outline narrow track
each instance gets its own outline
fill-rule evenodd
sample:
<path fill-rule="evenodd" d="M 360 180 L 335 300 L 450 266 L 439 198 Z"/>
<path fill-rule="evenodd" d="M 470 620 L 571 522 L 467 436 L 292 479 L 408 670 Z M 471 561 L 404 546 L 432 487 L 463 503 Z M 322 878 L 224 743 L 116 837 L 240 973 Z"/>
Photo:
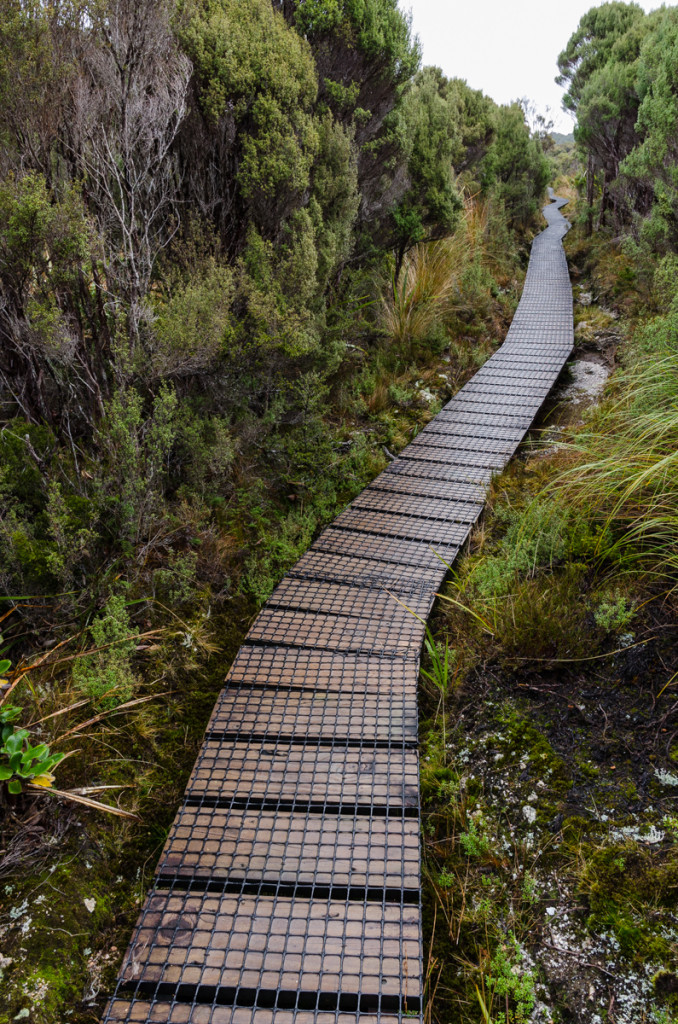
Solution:
<path fill-rule="evenodd" d="M 420 897 L 417 683 L 424 624 L 447 570 L 482 511 L 487 483 L 510 460 L 554 384 L 573 347 L 572 294 L 561 240 L 569 226 L 559 211 L 567 200 L 558 199 L 543 211 L 549 226 L 535 239 L 522 299 L 503 346 L 388 468 L 328 527 L 278 587 L 255 621 L 231 669 L 208 726 L 204 742 L 121 969 L 118 985 L 104 1018 L 106 1024 L 396 1024 L 405 1017 L 421 1021 L 423 986 Z"/>

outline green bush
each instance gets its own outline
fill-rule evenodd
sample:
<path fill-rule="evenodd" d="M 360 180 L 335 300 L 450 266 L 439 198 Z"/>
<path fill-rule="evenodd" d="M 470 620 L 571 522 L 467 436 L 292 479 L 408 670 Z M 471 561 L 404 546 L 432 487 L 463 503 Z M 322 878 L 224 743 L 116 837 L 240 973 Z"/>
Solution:
<path fill-rule="evenodd" d="M 496 998 L 505 1003 L 507 1008 L 505 1014 L 503 1009 L 494 1020 L 499 1024 L 505 1020 L 509 1024 L 527 1024 L 536 1002 L 534 974 L 523 967 L 524 955 L 514 935 L 509 935 L 504 943 L 497 947 L 490 963 L 486 983 L 487 987 L 491 994 L 491 1003 Z"/>
<path fill-rule="evenodd" d="M 179 604 L 189 601 L 195 592 L 198 556 L 196 552 L 180 552 L 173 550 L 169 553 L 167 564 L 161 568 L 155 569 L 153 573 L 153 594 L 162 596 L 164 600 Z"/>
<path fill-rule="evenodd" d="M 101 614 L 96 617 L 89 628 L 90 639 L 96 651 L 74 661 L 73 680 L 77 688 L 94 702 L 97 709 L 109 709 L 128 701 L 133 695 L 136 685 L 136 679 L 130 662 L 136 646 L 124 595 L 118 594 L 110 596 Z"/>
<path fill-rule="evenodd" d="M 507 527 L 496 554 L 480 558 L 471 570 L 470 579 L 474 588 L 481 598 L 487 599 L 500 597 L 507 592 L 518 578 L 529 578 L 539 571 L 553 569 L 563 558 L 569 545 L 570 518 L 565 510 L 553 500 L 546 500 L 537 498 L 524 509 L 514 510 L 509 507 L 497 508 L 497 519 Z"/>
<path fill-rule="evenodd" d="M 474 817 L 470 817 L 468 823 L 468 827 L 466 831 L 460 834 L 459 839 L 460 844 L 467 857 L 483 857 L 490 851 L 490 839 L 485 830 L 486 826 L 482 818 Z"/>
<path fill-rule="evenodd" d="M 601 600 L 594 612 L 594 617 L 596 624 L 607 632 L 615 632 L 624 628 L 632 621 L 635 615 L 635 602 L 617 592 Z"/>
<path fill-rule="evenodd" d="M 177 417 L 178 397 L 173 388 L 163 384 L 155 396 L 150 414 L 145 410 L 142 395 L 132 387 L 116 391 L 107 408 L 107 415 L 98 434 L 99 445 L 109 466 L 115 470 L 98 481 L 103 509 L 106 513 L 108 529 L 129 545 L 146 538 L 163 512 L 162 507 L 169 467 L 169 457 L 177 435 Z"/>
<path fill-rule="evenodd" d="M 204 270 L 195 272 L 168 297 L 156 299 L 152 334 L 156 342 L 151 348 L 152 368 L 159 379 L 168 376 L 183 377 L 196 374 L 215 365 L 219 357 L 229 350 L 234 328 L 232 307 L 235 296 L 233 270 L 210 259 Z M 139 367 L 140 373 L 147 376 L 148 368 Z M 148 348 L 143 358 L 148 359 Z"/>

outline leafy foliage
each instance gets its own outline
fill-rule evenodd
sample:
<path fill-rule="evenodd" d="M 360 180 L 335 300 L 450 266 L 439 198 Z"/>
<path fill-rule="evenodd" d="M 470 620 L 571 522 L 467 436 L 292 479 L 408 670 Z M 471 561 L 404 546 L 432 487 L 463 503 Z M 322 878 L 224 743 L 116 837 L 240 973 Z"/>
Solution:
<path fill-rule="evenodd" d="M 218 128 L 226 120 L 233 138 L 233 151 L 227 164 L 233 167 L 238 198 L 257 227 L 269 234 L 275 231 L 307 187 L 319 142 L 312 111 L 317 92 L 315 66 L 308 46 L 266 0 L 245 3 L 240 0 L 209 0 L 203 3 L 190 0 L 180 7 L 177 20 L 179 37 L 194 66 L 197 77 L 199 104 L 208 124 Z"/>
<path fill-rule="evenodd" d="M 89 629 L 96 651 L 74 662 L 73 679 L 78 689 L 92 699 L 98 708 L 110 708 L 129 700 L 133 693 L 135 681 L 129 661 L 136 647 L 123 594 L 113 594 L 109 599 L 101 614 L 95 618 Z"/>
<path fill-rule="evenodd" d="M 560 74 L 558 83 L 569 86 L 563 103 L 571 110 L 576 112 L 584 92 L 593 76 L 610 62 L 620 41 L 628 31 L 642 22 L 644 18 L 642 8 L 634 3 L 626 3 L 615 0 L 590 9 L 581 19 L 578 26 L 558 58 Z"/>
<path fill-rule="evenodd" d="M 51 754 L 48 745 L 43 743 L 31 744 L 29 729 L 18 728 L 15 724 L 22 714 L 23 709 L 18 706 L 6 704 L 0 706 L 0 783 L 6 782 L 8 792 L 14 796 L 22 793 L 24 783 L 29 782 L 35 785 L 50 788 L 54 780 L 53 770 L 65 757 L 64 753 Z M 1 661 L 0 666 L 0 673 L 5 672 L 10 666 L 9 661 Z"/>
<path fill-rule="evenodd" d="M 611 212 L 615 229 L 631 225 L 648 247 L 668 252 L 677 246 L 675 156 L 678 143 L 678 80 L 674 66 L 678 20 L 674 8 L 662 8 L 645 16 L 639 5 L 615 2 L 602 5 L 587 12 L 559 58 L 560 75 L 558 81 L 569 86 L 563 102 L 578 115 L 574 138 L 587 157 L 587 197 L 590 231 L 594 204 L 598 203 L 601 224 Z"/>

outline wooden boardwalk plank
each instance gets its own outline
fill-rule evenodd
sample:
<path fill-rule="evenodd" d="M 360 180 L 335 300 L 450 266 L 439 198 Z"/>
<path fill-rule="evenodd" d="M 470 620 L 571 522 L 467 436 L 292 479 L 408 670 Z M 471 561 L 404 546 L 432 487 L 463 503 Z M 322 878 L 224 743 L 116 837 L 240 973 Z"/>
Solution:
<path fill-rule="evenodd" d="M 477 448 L 479 441 L 484 445 L 485 440 L 496 441 L 505 441 L 517 444 L 521 441 L 527 432 L 527 428 L 517 427 L 505 427 L 451 420 L 442 421 L 437 419 L 425 426 L 415 440 L 419 438 L 426 439 L 426 443 L 436 445 L 447 439 L 460 445 L 468 439 L 468 443 L 474 443 Z"/>
<path fill-rule="evenodd" d="M 122 987 L 143 995 L 145 989 L 184 990 L 184 996 L 195 996 L 201 988 L 213 988 L 215 1000 L 226 1000 L 240 989 L 281 992 L 317 998 L 318 993 L 372 996 L 375 1010 L 381 1008 L 405 1012 L 408 1001 L 417 1008 L 421 999 L 421 948 L 418 906 L 380 905 L 282 898 L 155 893 L 148 901 L 121 970 Z M 411 977 L 403 969 L 403 962 L 411 964 Z"/>
<path fill-rule="evenodd" d="M 468 524 L 474 523 L 483 507 L 482 502 L 457 501 L 402 494 L 387 494 L 383 490 L 370 486 L 351 504 L 351 508 L 367 509 L 375 511 L 380 510 L 406 515 L 417 516 L 429 519 Z"/>
<path fill-rule="evenodd" d="M 399 475 L 423 477 L 432 481 L 436 480 L 454 483 L 458 485 L 476 484 L 485 491 L 496 471 L 488 467 L 454 464 L 432 464 L 423 460 L 410 459 L 399 457 L 390 464 L 385 473 Z"/>
<path fill-rule="evenodd" d="M 404 453 L 402 457 L 433 457 L 424 455 L 432 450 L 439 449 L 439 453 L 435 458 L 435 462 L 444 460 L 449 463 L 467 465 L 485 465 L 488 457 L 493 462 L 492 456 L 511 456 L 518 446 L 519 440 L 470 437 L 462 437 L 428 434 L 420 435 L 412 441 Z M 482 453 L 478 452 L 479 441 L 482 441 Z"/>
<path fill-rule="evenodd" d="M 333 526 L 327 528 L 314 543 L 311 549 L 362 557 L 369 557 L 378 561 L 391 562 L 402 565 L 418 566 L 435 570 L 441 565 L 437 554 L 449 562 L 455 558 L 461 545 L 455 543 L 447 544 L 436 538 L 418 541 L 374 534 Z M 450 467 L 434 466 L 430 463 L 400 460 L 398 471 L 411 471 L 416 475 L 431 477 L 437 472 L 444 474 L 450 471 Z M 491 477 L 491 471 L 484 471 L 488 483 Z M 391 471 L 396 472 L 396 463 L 392 463 Z"/>
<path fill-rule="evenodd" d="M 418 673 L 416 662 L 411 659 L 387 659 L 373 656 L 269 645 L 263 646 L 243 644 L 226 679 L 226 688 L 249 686 L 307 689 L 339 693 L 347 688 L 361 690 L 366 694 L 386 694 L 391 692 L 416 696 Z"/>
<path fill-rule="evenodd" d="M 237 741 L 208 739 L 202 748 L 186 790 L 189 805 L 234 806 L 286 805 L 292 807 L 309 804 L 339 807 L 360 805 L 402 815 L 405 810 L 418 808 L 418 764 L 416 751 L 409 748 L 384 749 L 377 747 L 351 748 L 296 744 L 280 741 Z"/>
<path fill-rule="evenodd" d="M 390 563 L 372 559 L 339 554 L 311 548 L 290 571 L 290 577 L 302 579 L 346 583 L 380 591 L 384 590 L 400 596 L 420 593 L 429 594 L 438 589 L 445 575 L 440 563 L 432 568 L 406 564 Z"/>
<path fill-rule="evenodd" d="M 309 888 L 317 892 L 321 887 L 416 891 L 419 885 L 420 862 L 419 827 L 416 818 L 375 817 L 279 811 L 183 807 L 177 818 L 161 855 L 156 874 L 160 880 L 172 884 L 222 881 L 235 887 L 239 884 L 260 882 L 279 887 Z"/>
<path fill-rule="evenodd" d="M 362 737 L 371 737 L 375 743 L 417 743 L 417 708 L 414 693 L 407 697 L 401 692 L 367 694 L 363 688 L 344 686 L 334 692 L 319 689 L 297 690 L 273 688 L 252 691 L 249 687 L 225 689 L 220 696 L 208 726 L 208 735 L 221 734 L 237 737 L 314 739 L 350 744 Z"/>
<path fill-rule="evenodd" d="M 431 479 L 417 475 L 406 475 L 402 473 L 391 473 L 385 472 L 370 484 L 370 489 L 382 491 L 388 493 L 403 494 L 427 497 L 431 496 L 443 499 L 449 495 L 450 501 L 459 500 L 474 504 L 479 503 L 484 504 L 486 493 L 486 485 L 454 479 L 450 480 Z"/>
<path fill-rule="evenodd" d="M 351 507 L 336 517 L 333 527 L 371 534 L 384 535 L 399 539 L 424 541 L 430 544 L 459 545 L 464 542 L 468 534 L 468 528 L 465 524 L 384 512 L 377 512 Z M 412 457 L 423 457 L 418 454 Z M 411 445 L 406 451 L 411 451 Z"/>
<path fill-rule="evenodd" d="M 403 607 L 386 590 L 374 589 L 324 581 L 300 579 L 288 576 L 278 586 L 267 603 L 267 607 L 281 607 L 290 609 L 312 611 L 323 611 L 331 608 L 334 615 L 368 616 L 372 618 L 393 620 L 396 615 L 402 617 Z M 427 617 L 430 612 L 433 594 L 422 592 L 409 595 L 408 607 L 421 617 Z"/>
<path fill-rule="evenodd" d="M 309 647 L 327 650 L 364 652 L 394 657 L 416 658 L 423 638 L 424 626 L 421 622 L 403 608 L 393 612 L 391 619 L 339 615 L 301 611 L 266 606 L 258 616 L 247 635 L 246 640 L 273 645 L 285 644 L 300 647 Z"/>
<path fill-rule="evenodd" d="M 190 1024 L 400 1024 L 401 1017 L 382 1013 L 359 1013 L 276 1009 L 238 1006 L 232 1007 L 169 1002 L 165 1000 L 156 1001 L 115 999 L 112 1003 L 107 1020 L 114 1024 Z"/>

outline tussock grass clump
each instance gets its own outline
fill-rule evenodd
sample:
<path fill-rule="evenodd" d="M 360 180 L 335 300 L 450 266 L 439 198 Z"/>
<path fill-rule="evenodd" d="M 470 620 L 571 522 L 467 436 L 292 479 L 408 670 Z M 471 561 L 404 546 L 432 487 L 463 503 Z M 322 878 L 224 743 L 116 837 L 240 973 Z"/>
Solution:
<path fill-rule="evenodd" d="M 466 240 L 463 236 L 456 235 L 451 238 L 429 243 L 421 243 L 413 248 L 404 259 L 399 281 L 394 283 L 393 294 L 385 297 L 383 301 L 383 323 L 388 334 L 399 344 L 423 340 L 440 318 L 452 304 L 458 285 L 458 278 L 466 263 L 468 256 Z"/>
<path fill-rule="evenodd" d="M 514 478 L 506 477 L 508 490 L 514 492 L 511 504 L 499 504 L 494 508 L 491 535 L 478 538 L 479 550 L 463 563 L 456 581 L 458 600 L 482 620 L 485 644 L 491 635 L 494 648 L 512 656 L 547 658 L 586 653 L 588 632 L 582 626 L 588 608 L 581 592 L 585 589 L 586 561 L 597 540 L 585 518 L 540 487 L 538 493 L 515 494 L 515 480 L 522 481 L 522 487 L 533 488 L 540 483 L 514 469 Z"/>
<path fill-rule="evenodd" d="M 601 559 L 612 560 L 624 571 L 644 571 L 669 583 L 672 591 L 678 586 L 678 353 L 676 345 L 677 312 L 654 321 L 642 331 L 633 361 L 617 376 L 617 395 L 601 407 L 590 424 L 571 439 L 569 452 L 574 464 L 560 476 L 555 487 L 569 504 L 584 511 L 590 522 L 599 528 L 596 555 Z"/>
<path fill-rule="evenodd" d="M 398 344 L 405 345 L 424 341 L 436 326 L 467 305 L 464 283 L 470 269 L 475 265 L 481 270 L 489 263 L 488 232 L 490 221 L 490 202 L 468 195 L 464 199 L 461 223 L 456 232 L 448 238 L 416 245 L 405 256 L 399 277 L 382 300 L 382 324 L 388 335 Z"/>
<path fill-rule="evenodd" d="M 561 507 L 554 501 L 545 501 L 537 498 L 524 508 L 497 507 L 495 515 L 498 522 L 506 527 L 506 531 L 495 554 L 484 557 L 470 567 L 469 581 L 480 598 L 485 600 L 501 597 L 510 591 L 518 577 L 533 577 L 538 570 L 553 568 L 563 558 L 566 548 L 566 528 L 569 518 Z"/>

